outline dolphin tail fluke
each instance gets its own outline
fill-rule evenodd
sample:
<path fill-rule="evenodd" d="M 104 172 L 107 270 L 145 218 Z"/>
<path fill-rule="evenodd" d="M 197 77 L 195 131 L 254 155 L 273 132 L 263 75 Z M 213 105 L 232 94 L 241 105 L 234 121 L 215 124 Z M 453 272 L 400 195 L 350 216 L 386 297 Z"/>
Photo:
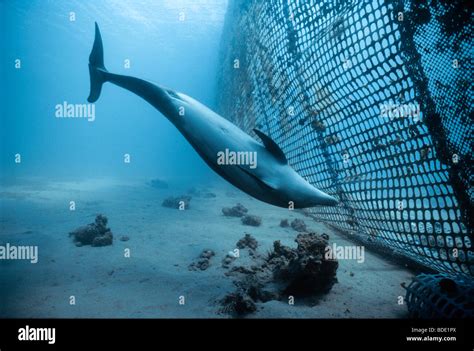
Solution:
<path fill-rule="evenodd" d="M 102 85 L 106 80 L 106 75 L 107 71 L 104 65 L 103 46 L 100 31 L 97 23 L 95 23 L 95 38 L 90 56 L 89 57 L 90 88 L 90 93 L 88 99 L 90 103 L 97 101 L 100 96 Z"/>

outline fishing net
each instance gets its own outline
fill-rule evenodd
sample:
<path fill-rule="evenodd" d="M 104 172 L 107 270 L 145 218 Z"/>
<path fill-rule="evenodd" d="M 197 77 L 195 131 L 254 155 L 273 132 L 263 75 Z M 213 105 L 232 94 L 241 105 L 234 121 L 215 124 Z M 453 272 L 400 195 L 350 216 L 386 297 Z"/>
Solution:
<path fill-rule="evenodd" d="M 474 318 L 474 284 L 472 280 L 467 280 L 462 276 L 448 276 L 445 274 L 420 274 L 405 288 L 407 291 L 406 300 L 410 316 L 414 318 Z"/>
<path fill-rule="evenodd" d="M 468 3 L 461 1 L 338 1 L 236 0 L 230 2 L 222 39 L 218 102 L 219 112 L 251 135 L 256 127 L 275 140 L 285 153 L 292 167 L 316 187 L 336 197 L 341 202 L 335 207 L 315 207 L 308 211 L 310 215 L 373 247 L 385 250 L 437 271 L 474 276 L 474 257 L 472 247 L 472 157 L 472 74 L 471 61 L 472 23 Z"/>

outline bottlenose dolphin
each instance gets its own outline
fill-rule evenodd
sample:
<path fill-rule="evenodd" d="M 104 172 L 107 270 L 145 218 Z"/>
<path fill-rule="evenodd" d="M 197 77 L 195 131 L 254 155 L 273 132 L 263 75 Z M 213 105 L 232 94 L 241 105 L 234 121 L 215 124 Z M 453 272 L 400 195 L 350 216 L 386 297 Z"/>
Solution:
<path fill-rule="evenodd" d="M 110 73 L 105 69 L 102 39 L 99 28 L 96 22 L 95 27 L 95 38 L 89 59 L 90 89 L 89 102 L 96 102 L 100 95 L 103 83 L 109 82 L 128 90 L 141 97 L 163 114 L 182 134 L 211 169 L 236 187 L 257 199 L 281 207 L 292 208 L 304 208 L 319 205 L 337 205 L 337 200 L 331 196 L 317 189 L 299 175 L 288 163 L 284 154 L 278 145 L 269 137 L 258 129 L 253 130 L 262 141 L 263 145 L 254 139 L 228 120 L 220 116 L 207 107 L 189 96 L 138 78 Z M 233 162 L 222 164 L 218 162 L 219 156 L 228 151 L 242 155 L 250 152 L 257 164 L 252 165 Z"/>

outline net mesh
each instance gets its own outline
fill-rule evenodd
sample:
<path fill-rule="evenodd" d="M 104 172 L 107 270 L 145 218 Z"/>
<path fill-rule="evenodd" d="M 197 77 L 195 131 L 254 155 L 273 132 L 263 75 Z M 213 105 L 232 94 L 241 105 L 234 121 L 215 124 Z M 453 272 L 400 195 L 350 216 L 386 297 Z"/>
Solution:
<path fill-rule="evenodd" d="M 462 276 L 447 275 L 442 273 L 433 275 L 425 274 L 419 274 L 406 288 L 406 300 L 409 313 L 411 317 L 418 318 L 474 318 L 474 285 L 472 280 L 467 280 Z"/>
<path fill-rule="evenodd" d="M 355 238 L 415 261 L 437 271 L 474 275 L 471 213 L 473 199 L 471 163 L 472 159 L 472 83 L 471 55 L 472 29 L 470 8 L 461 1 L 428 1 L 420 2 L 379 0 L 369 1 L 338 1 L 236 0 L 230 2 L 221 45 L 221 66 L 219 70 L 218 110 L 221 114 L 253 136 L 253 128 L 260 129 L 276 141 L 285 153 L 291 166 L 316 187 L 336 197 L 340 202 L 337 207 L 316 207 L 309 210 L 311 216 L 334 226 Z"/>

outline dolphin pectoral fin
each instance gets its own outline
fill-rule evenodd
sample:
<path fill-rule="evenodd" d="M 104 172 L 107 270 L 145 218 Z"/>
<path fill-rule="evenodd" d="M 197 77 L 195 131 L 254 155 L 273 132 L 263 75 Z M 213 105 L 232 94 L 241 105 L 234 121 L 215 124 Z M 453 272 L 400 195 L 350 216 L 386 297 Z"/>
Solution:
<path fill-rule="evenodd" d="M 285 155 L 279 146 L 269 137 L 258 129 L 253 129 L 253 130 L 259 137 L 262 141 L 266 149 L 273 155 L 282 163 L 285 164 L 288 162 Z"/>
<path fill-rule="evenodd" d="M 266 187 L 269 190 L 275 191 L 278 190 L 279 184 L 277 180 L 276 179 L 272 179 L 268 177 L 265 177 L 259 174 L 254 170 L 240 166 L 238 166 L 241 170 L 256 180 L 262 187 Z"/>

